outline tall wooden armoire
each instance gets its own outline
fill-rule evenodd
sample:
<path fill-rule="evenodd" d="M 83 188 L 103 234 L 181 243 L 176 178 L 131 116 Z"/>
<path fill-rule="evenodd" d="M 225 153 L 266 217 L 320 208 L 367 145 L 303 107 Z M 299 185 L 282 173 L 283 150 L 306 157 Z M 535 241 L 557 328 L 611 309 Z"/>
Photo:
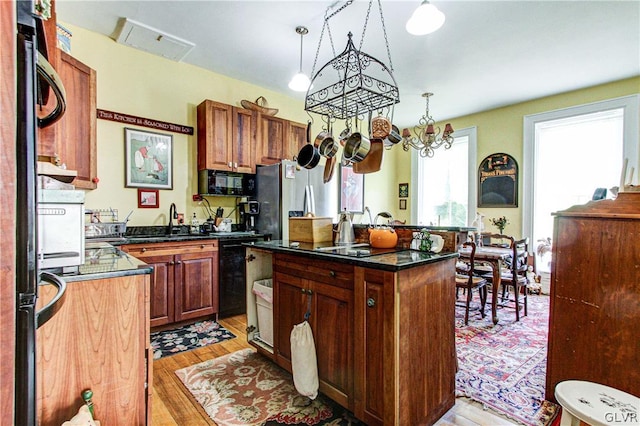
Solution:
<path fill-rule="evenodd" d="M 623 192 L 614 200 L 591 201 L 584 205 L 575 206 L 555 214 L 552 259 L 549 338 L 546 381 L 546 400 L 555 401 L 554 390 L 558 383 L 565 380 L 583 380 L 603 384 L 640 397 L 640 192 Z"/>

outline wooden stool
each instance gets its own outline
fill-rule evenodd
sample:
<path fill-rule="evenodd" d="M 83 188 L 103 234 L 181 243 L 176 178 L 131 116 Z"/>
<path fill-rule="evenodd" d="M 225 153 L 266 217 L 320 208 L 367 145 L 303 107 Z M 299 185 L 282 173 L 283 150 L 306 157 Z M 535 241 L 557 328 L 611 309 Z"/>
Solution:
<path fill-rule="evenodd" d="M 640 425 L 640 398 L 610 387 L 586 381 L 571 380 L 558 383 L 555 389 L 555 396 L 562 408 L 562 414 L 560 426 L 577 426 L 588 425 L 592 426 L 623 425 Z"/>

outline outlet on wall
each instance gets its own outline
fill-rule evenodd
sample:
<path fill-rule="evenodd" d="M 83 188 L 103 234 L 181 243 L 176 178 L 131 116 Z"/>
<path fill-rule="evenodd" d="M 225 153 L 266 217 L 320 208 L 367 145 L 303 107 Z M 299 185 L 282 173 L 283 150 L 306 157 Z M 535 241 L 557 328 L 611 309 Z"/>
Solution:
<path fill-rule="evenodd" d="M 192 200 L 195 201 L 202 201 L 203 197 L 199 194 L 195 194 L 193 195 L 192 196 Z"/>

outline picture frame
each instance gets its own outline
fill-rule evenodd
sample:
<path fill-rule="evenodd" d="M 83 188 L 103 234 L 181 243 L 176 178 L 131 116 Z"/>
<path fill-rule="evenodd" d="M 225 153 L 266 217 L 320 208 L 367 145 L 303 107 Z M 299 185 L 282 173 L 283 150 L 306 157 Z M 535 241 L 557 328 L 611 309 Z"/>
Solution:
<path fill-rule="evenodd" d="M 159 190 L 154 189 L 138 188 L 138 208 L 159 208 Z"/>
<path fill-rule="evenodd" d="M 405 199 L 400 199 L 399 202 L 399 209 L 402 210 L 406 210 L 407 208 L 407 200 Z"/>
<path fill-rule="evenodd" d="M 355 213 L 364 213 L 364 174 L 358 174 L 354 172 L 352 166 L 347 166 L 340 164 L 340 200 L 339 205 L 340 212 L 345 211 Z"/>
<path fill-rule="evenodd" d="M 408 198 L 409 194 L 409 183 L 400 183 L 399 186 L 399 192 L 398 194 L 399 198 Z"/>
<path fill-rule="evenodd" d="M 518 208 L 518 180 L 519 176 L 518 165 L 516 161 L 511 155 L 504 153 L 494 153 L 484 158 L 480 164 L 478 170 L 478 207 L 487 207 Z"/>
<path fill-rule="evenodd" d="M 125 128 L 125 187 L 160 189 L 173 189 L 173 139 L 171 135 L 145 131 L 137 129 Z"/>

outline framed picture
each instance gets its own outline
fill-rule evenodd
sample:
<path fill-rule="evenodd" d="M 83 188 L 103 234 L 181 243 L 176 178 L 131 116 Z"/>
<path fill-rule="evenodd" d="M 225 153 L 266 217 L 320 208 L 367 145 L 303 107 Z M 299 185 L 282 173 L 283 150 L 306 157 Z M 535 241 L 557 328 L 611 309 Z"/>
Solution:
<path fill-rule="evenodd" d="M 488 156 L 481 162 L 478 171 L 478 207 L 518 207 L 518 165 L 514 158 L 508 154 L 502 153 L 496 153 Z"/>
<path fill-rule="evenodd" d="M 407 208 L 407 200 L 405 199 L 400 199 L 399 202 L 399 209 L 402 210 L 406 210 Z"/>
<path fill-rule="evenodd" d="M 138 188 L 138 208 L 159 208 L 159 191 L 152 189 L 148 189 Z"/>
<path fill-rule="evenodd" d="M 399 186 L 399 198 L 407 198 L 409 195 L 409 184 L 407 183 L 400 183 Z"/>
<path fill-rule="evenodd" d="M 349 166 L 340 165 L 340 212 L 345 210 L 349 212 L 360 213 L 364 213 L 364 174 L 357 174 L 353 172 L 353 168 Z"/>
<path fill-rule="evenodd" d="M 172 189 L 173 183 L 172 174 L 173 148 L 171 135 L 156 133 L 129 128 L 125 128 L 125 187 L 164 189 Z"/>

